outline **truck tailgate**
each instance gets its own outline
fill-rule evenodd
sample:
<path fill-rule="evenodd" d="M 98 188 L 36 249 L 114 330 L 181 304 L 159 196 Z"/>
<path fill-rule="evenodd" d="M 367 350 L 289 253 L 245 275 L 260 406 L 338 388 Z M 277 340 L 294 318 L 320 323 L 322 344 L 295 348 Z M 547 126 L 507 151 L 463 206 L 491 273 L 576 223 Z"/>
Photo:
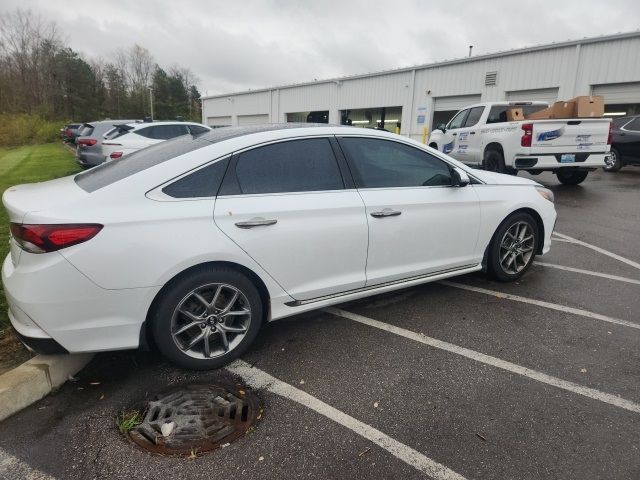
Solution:
<path fill-rule="evenodd" d="M 533 122 L 533 128 L 532 149 L 541 150 L 560 147 L 562 151 L 589 151 L 598 152 L 606 149 L 609 132 L 610 119 L 606 118 L 584 119 L 561 119 L 537 120 Z"/>

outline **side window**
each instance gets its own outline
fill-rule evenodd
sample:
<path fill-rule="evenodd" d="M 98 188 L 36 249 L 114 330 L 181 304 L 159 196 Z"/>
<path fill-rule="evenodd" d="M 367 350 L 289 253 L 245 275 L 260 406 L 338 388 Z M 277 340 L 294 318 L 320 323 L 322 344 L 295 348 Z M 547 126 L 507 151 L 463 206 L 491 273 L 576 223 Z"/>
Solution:
<path fill-rule="evenodd" d="M 156 127 L 144 127 L 146 128 L 139 129 L 134 131 L 135 134 L 140 135 L 147 138 L 156 138 L 152 135 L 154 135 L 154 128 Z"/>
<path fill-rule="evenodd" d="M 180 136 L 188 133 L 187 127 L 184 125 L 157 125 L 152 128 L 152 132 L 150 138 L 162 140 L 166 140 Z"/>
<path fill-rule="evenodd" d="M 447 129 L 454 129 L 461 128 L 465 121 L 469 112 L 469 108 L 460 112 L 455 116 L 453 118 L 449 123 Z"/>
<path fill-rule="evenodd" d="M 387 140 L 364 138 L 345 137 L 340 139 L 340 143 L 349 159 L 357 188 L 377 188 L 451 185 L 452 181 L 450 168 L 447 163 L 428 153 L 410 146 L 397 142 Z"/>
<path fill-rule="evenodd" d="M 484 111 L 485 107 L 475 107 L 470 109 L 470 111 L 464 124 L 464 127 L 472 127 L 476 125 L 479 121 Z"/>
<path fill-rule="evenodd" d="M 229 161 L 228 157 L 198 170 L 164 187 L 162 190 L 165 194 L 175 198 L 188 198 L 211 197 L 216 195 L 221 183 Z"/>
<path fill-rule="evenodd" d="M 505 105 L 500 106 L 493 106 L 490 111 L 487 120 L 486 124 L 497 123 L 502 123 L 507 121 L 507 116 L 506 112 L 508 107 Z"/>
<path fill-rule="evenodd" d="M 192 135 L 196 135 L 208 132 L 209 130 L 206 128 L 201 126 L 195 125 L 189 125 L 188 127 Z"/>
<path fill-rule="evenodd" d="M 625 128 L 624 129 L 631 131 L 640 131 L 640 117 L 637 117 L 623 127 Z"/>
<path fill-rule="evenodd" d="M 236 174 L 241 193 L 248 194 L 336 190 L 345 188 L 342 177 L 329 140 L 325 138 L 319 139 L 304 139 L 287 141 L 255 148 L 239 155 L 236 167 Z"/>

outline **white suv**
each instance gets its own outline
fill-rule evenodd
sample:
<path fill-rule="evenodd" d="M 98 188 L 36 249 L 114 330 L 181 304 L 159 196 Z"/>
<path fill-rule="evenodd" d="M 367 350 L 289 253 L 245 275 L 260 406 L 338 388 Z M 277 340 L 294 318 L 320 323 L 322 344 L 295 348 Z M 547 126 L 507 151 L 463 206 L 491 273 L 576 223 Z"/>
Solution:
<path fill-rule="evenodd" d="M 210 131 L 209 127 L 200 124 L 194 123 L 174 121 L 166 121 L 162 122 L 142 123 L 133 123 L 117 125 L 104 135 L 104 140 L 102 144 L 102 153 L 105 157 L 105 161 L 117 160 L 131 153 L 154 144 L 186 134 L 197 135 Z"/>

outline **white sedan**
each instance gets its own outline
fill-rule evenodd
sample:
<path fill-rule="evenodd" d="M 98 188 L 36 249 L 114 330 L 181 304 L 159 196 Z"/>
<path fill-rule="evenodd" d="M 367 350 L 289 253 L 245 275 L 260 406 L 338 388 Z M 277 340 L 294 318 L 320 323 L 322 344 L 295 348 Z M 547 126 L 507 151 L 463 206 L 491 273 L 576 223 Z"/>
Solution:
<path fill-rule="evenodd" d="M 262 323 L 346 301 L 483 269 L 502 282 L 516 280 L 530 267 L 536 254 L 547 253 L 556 217 L 552 193 L 531 180 L 472 169 L 443 154 L 407 138 L 375 130 L 301 124 L 225 127 L 196 137 L 184 136 L 67 178 L 9 188 L 2 197 L 11 222 L 11 251 L 1 270 L 12 325 L 26 344 L 45 352 L 89 352 L 136 348 L 153 342 L 168 359 L 186 368 L 205 369 L 221 366 L 243 353 L 255 338 Z"/>

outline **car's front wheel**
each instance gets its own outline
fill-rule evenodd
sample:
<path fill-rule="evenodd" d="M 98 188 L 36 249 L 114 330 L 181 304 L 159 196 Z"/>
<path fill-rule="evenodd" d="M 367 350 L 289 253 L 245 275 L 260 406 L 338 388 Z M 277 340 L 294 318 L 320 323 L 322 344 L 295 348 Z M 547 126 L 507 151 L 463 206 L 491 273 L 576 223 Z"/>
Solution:
<path fill-rule="evenodd" d="M 487 263 L 488 271 L 495 279 L 505 282 L 514 281 L 520 278 L 530 267 L 533 262 L 537 250 L 539 232 L 536 221 L 527 213 L 522 212 L 512 215 L 503 221 L 494 234 L 489 249 Z"/>
<path fill-rule="evenodd" d="M 235 270 L 224 267 L 203 267 L 179 278 L 168 287 L 154 309 L 151 326 L 154 340 L 162 354 L 175 364 L 188 369 L 203 370 L 221 367 L 244 353 L 256 337 L 262 322 L 262 302 L 257 288 L 246 276 Z"/>

